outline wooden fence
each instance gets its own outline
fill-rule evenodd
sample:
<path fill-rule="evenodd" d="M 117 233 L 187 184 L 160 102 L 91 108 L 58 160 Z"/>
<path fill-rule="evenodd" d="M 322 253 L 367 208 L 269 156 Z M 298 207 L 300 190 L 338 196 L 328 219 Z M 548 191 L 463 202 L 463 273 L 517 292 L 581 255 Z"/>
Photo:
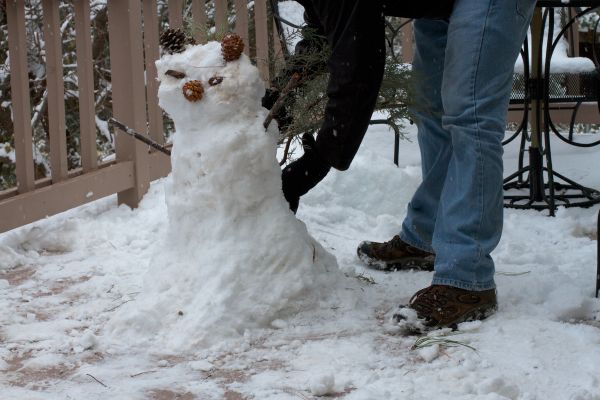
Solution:
<path fill-rule="evenodd" d="M 35 180 L 27 52 L 29 39 L 26 35 L 25 0 L 6 0 L 6 12 L 8 32 L 16 175 L 17 187 L 0 192 L 0 233 L 116 193 L 120 204 L 136 207 L 148 188 L 151 181 L 167 175 L 170 170 L 170 159 L 161 153 L 150 151 L 147 146 L 123 134 L 117 134 L 115 144 L 116 155 L 113 161 L 103 163 L 97 161 L 92 48 L 89 0 L 73 0 L 76 35 L 77 73 L 78 82 L 81 168 L 68 170 L 61 34 L 61 22 L 59 16 L 59 0 L 42 0 L 45 51 L 46 56 L 49 152 L 51 177 Z M 112 82 L 113 116 L 139 132 L 147 132 L 150 137 L 160 143 L 164 142 L 162 110 L 158 107 L 155 60 L 159 58 L 159 22 L 157 0 L 111 0 L 107 2 L 109 47 Z M 249 13 L 248 0 L 234 0 L 229 10 L 227 0 L 214 0 L 213 16 L 215 32 L 227 32 L 231 26 L 230 16 L 235 15 L 235 30 L 246 41 L 246 52 L 252 47 L 262 79 L 269 80 L 269 58 L 280 51 L 277 40 L 270 41 L 277 48 L 269 50 L 269 26 L 266 0 L 254 0 L 253 15 Z M 190 0 L 168 0 L 169 26 L 182 27 L 184 23 L 184 5 L 190 8 Z M 191 14 L 186 15 L 196 27 L 207 27 L 208 17 L 206 0 L 191 0 Z M 195 39 L 201 43 L 206 42 L 208 29 L 195 29 Z M 252 39 L 249 31 L 249 21 L 254 21 Z"/>

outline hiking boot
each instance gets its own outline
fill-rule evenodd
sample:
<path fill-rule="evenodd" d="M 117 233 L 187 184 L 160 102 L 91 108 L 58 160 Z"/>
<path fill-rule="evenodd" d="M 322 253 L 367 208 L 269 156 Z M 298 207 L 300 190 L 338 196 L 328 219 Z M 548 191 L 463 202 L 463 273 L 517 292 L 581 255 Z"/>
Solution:
<path fill-rule="evenodd" d="M 372 268 L 385 271 L 393 271 L 407 269 L 416 269 L 429 271 L 433 270 L 435 255 L 412 246 L 402 241 L 397 234 L 389 241 L 381 243 L 365 241 L 359 244 L 357 251 L 359 259 Z"/>
<path fill-rule="evenodd" d="M 393 317 L 403 331 L 410 333 L 422 333 L 429 330 L 447 327 L 455 329 L 459 323 L 477 320 L 482 320 L 486 318 L 497 310 L 496 289 L 481 291 L 472 291 L 444 285 L 432 285 L 415 293 L 410 300 L 408 305 L 401 306 Z"/>

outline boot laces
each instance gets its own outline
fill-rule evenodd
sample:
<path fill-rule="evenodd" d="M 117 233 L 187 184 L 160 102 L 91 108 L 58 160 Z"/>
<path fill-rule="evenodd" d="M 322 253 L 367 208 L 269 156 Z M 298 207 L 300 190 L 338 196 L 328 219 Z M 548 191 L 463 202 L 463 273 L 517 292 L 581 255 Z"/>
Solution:
<path fill-rule="evenodd" d="M 396 248 L 403 248 L 405 244 L 405 242 L 401 240 L 400 236 L 398 235 L 396 235 L 387 243 L 389 247 Z"/>

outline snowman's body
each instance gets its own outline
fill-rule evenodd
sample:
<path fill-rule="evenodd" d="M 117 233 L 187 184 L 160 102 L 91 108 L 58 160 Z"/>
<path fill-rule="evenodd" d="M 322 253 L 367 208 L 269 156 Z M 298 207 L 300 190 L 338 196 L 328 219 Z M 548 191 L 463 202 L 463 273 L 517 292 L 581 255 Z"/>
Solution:
<path fill-rule="evenodd" d="M 281 192 L 280 170 L 276 158 L 276 124 L 267 133 L 262 125 L 267 112 L 261 106 L 264 84 L 246 56 L 227 64 L 222 60 L 220 43 L 212 42 L 202 46 L 189 46 L 184 53 L 163 56 L 157 63 L 160 106 L 173 118 L 176 128 L 173 144 L 172 171 L 166 190 L 169 224 L 167 238 L 153 257 L 141 294 L 112 321 L 113 330 L 124 335 L 140 335 L 152 340 L 157 339 L 172 350 L 211 344 L 225 336 L 241 334 L 247 328 L 264 326 L 290 312 L 312 306 L 327 292 L 333 292 L 339 274 L 335 260 L 308 234 L 305 226 L 290 212 Z M 191 80 L 200 81 L 204 88 L 203 99 L 194 102 L 187 100 L 182 93 L 183 84 Z M 181 80 L 164 73 L 170 69 L 186 74 Z M 208 81 L 214 77 L 222 77 L 222 83 L 211 86 Z"/>

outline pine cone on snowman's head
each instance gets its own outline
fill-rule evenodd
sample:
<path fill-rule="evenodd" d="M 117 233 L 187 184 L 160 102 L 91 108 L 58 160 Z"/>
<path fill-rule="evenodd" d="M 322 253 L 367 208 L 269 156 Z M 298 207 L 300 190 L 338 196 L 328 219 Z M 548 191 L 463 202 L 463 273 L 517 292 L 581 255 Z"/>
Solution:
<path fill-rule="evenodd" d="M 201 82 L 196 80 L 192 80 L 185 83 L 182 89 L 183 94 L 185 98 L 189 101 L 194 102 L 201 100 L 203 96 L 204 90 L 203 86 Z"/>
<path fill-rule="evenodd" d="M 160 44 L 164 51 L 170 54 L 179 53 L 183 52 L 185 49 L 185 45 L 189 43 L 189 40 L 181 29 L 177 29 L 169 28 L 162 33 L 160 37 Z"/>
<path fill-rule="evenodd" d="M 234 33 L 230 33 L 225 35 L 221 42 L 221 48 L 222 54 L 226 62 L 234 61 L 240 58 L 243 52 L 244 48 L 244 43 L 242 38 L 238 35 Z"/>

